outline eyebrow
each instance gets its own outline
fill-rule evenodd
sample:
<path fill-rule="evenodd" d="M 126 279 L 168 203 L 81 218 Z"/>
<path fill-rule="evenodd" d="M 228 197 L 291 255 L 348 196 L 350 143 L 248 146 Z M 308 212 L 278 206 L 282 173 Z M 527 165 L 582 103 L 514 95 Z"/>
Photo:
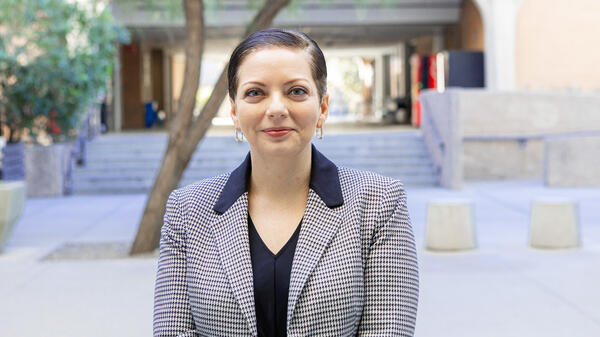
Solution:
<path fill-rule="evenodd" d="M 266 86 L 265 84 L 259 81 L 249 81 L 242 83 L 240 86 L 250 85 L 255 84 L 253 85 Z M 291 80 L 285 82 L 284 85 L 286 85 L 299 81 L 309 82 L 304 78 L 295 78 Z"/>

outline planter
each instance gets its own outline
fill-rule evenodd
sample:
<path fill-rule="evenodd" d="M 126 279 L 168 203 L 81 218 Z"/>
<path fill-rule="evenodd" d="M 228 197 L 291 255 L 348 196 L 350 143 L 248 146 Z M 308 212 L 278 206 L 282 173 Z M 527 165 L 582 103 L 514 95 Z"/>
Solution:
<path fill-rule="evenodd" d="M 29 145 L 25 147 L 25 160 L 27 191 L 27 196 L 34 197 L 61 196 L 66 194 L 70 194 L 72 190 L 72 172 L 73 168 L 72 143 L 57 143 L 48 146 L 36 145 Z"/>
<path fill-rule="evenodd" d="M 21 141 L 17 143 L 9 143 L 5 145 L 2 149 L 2 175 L 1 179 L 6 181 L 23 180 L 25 179 L 24 151 L 25 146 Z"/>
<path fill-rule="evenodd" d="M 16 181 L 12 182 L 0 182 L 0 251 L 1 253 L 6 242 L 22 212 L 24 207 L 26 196 L 25 197 L 26 192 L 25 183 L 22 181 Z"/>

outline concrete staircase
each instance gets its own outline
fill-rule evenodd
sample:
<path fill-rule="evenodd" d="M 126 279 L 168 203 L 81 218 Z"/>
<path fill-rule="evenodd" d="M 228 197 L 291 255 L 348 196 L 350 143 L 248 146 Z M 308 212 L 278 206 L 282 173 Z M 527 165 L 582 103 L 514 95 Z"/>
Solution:
<path fill-rule="evenodd" d="M 74 173 L 74 192 L 78 194 L 119 193 L 138 193 L 150 191 L 166 147 L 167 133 L 122 133 L 103 135 L 88 143 L 88 162 L 86 167 L 77 167 Z M 328 135 L 322 140 L 313 141 L 319 150 L 338 165 L 364 170 L 368 170 L 399 179 L 406 185 L 437 185 L 439 179 L 430 159 L 420 131 L 409 131 L 351 133 Z M 191 160 L 180 184 L 183 186 L 204 178 L 210 177 L 233 170 L 243 159 L 248 151 L 248 143 L 236 143 L 232 136 L 204 137 Z"/>

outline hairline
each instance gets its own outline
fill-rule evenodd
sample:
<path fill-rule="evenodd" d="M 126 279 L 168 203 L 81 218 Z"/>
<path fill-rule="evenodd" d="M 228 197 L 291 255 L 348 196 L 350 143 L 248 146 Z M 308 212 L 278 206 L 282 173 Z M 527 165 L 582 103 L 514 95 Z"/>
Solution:
<path fill-rule="evenodd" d="M 313 68 L 315 65 L 315 63 L 312 56 L 308 50 L 310 47 L 310 45 L 304 48 L 282 44 L 265 44 L 246 49 L 242 54 L 241 61 L 238 66 L 236 70 L 235 79 L 235 85 L 236 89 L 240 87 L 239 78 L 239 73 L 242 66 L 245 61 L 246 57 L 251 54 L 259 51 L 263 49 L 271 49 L 282 48 L 287 49 L 292 51 L 297 50 L 301 51 L 307 56 L 310 66 L 311 74 L 311 78 L 315 85 L 318 92 L 318 82 L 314 79 Z M 326 95 L 324 91 L 323 96 Z M 321 94 L 318 95 L 321 96 Z"/>
<path fill-rule="evenodd" d="M 319 87 L 319 81 L 315 77 L 315 69 L 317 65 L 315 61 L 313 56 L 310 51 L 312 49 L 317 49 L 310 42 L 306 40 L 306 37 L 302 37 L 302 41 L 305 41 L 306 46 L 289 45 L 284 43 L 269 43 L 259 44 L 255 46 L 249 48 L 243 51 L 240 56 L 240 61 L 237 67 L 236 72 L 234 76 L 235 82 L 234 84 L 236 89 L 239 88 L 239 71 L 247 56 L 262 49 L 267 49 L 284 48 L 290 50 L 299 50 L 305 53 L 308 57 L 308 61 L 310 66 L 311 72 L 311 77 L 317 89 L 318 94 L 320 99 L 321 99 L 327 94 L 326 86 L 321 94 Z M 237 91 L 234 97 L 231 99 L 235 99 L 235 96 L 237 96 Z"/>

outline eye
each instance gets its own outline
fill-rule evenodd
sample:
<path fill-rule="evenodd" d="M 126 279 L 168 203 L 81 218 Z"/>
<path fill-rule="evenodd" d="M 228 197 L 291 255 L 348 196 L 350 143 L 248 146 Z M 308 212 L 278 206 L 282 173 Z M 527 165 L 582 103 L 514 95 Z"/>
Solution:
<path fill-rule="evenodd" d="M 261 95 L 261 91 L 256 89 L 251 89 L 247 91 L 246 90 L 245 96 L 248 97 L 255 97 Z"/>
<path fill-rule="evenodd" d="M 296 87 L 290 90 L 290 92 L 291 95 L 299 96 L 304 95 L 308 93 L 306 89 L 300 87 Z"/>

